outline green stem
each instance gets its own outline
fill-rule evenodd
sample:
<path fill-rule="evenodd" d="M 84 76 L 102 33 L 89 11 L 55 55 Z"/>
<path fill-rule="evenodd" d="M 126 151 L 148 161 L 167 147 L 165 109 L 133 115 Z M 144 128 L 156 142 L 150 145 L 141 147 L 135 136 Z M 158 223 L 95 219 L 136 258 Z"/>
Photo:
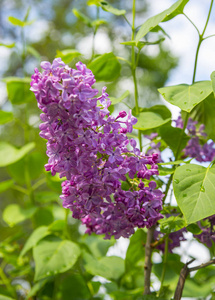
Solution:
<path fill-rule="evenodd" d="M 27 190 L 24 188 L 18 185 L 14 185 L 13 184 L 12 189 L 16 190 L 20 192 L 28 195 L 28 190 Z"/>
<path fill-rule="evenodd" d="M 9 280 L 5 274 L 3 270 L 2 264 L 1 263 L 0 270 L 0 276 L 4 285 L 5 285 L 7 289 L 11 294 L 11 296 L 16 297 L 16 295 L 15 291 L 12 286 Z"/>
<path fill-rule="evenodd" d="M 166 270 L 167 260 L 168 252 L 169 236 L 167 235 L 165 242 L 165 248 L 164 253 L 163 266 L 161 278 L 161 284 L 158 294 L 158 298 L 161 294 L 162 290 L 165 277 Z"/>
<path fill-rule="evenodd" d="M 183 14 L 193 26 L 194 26 L 198 33 L 199 36 L 200 34 L 199 29 L 197 27 L 187 15 L 183 12 Z"/>
<path fill-rule="evenodd" d="M 32 190 L 35 190 L 42 185 L 46 183 L 46 178 L 43 178 L 39 180 L 32 186 Z"/>

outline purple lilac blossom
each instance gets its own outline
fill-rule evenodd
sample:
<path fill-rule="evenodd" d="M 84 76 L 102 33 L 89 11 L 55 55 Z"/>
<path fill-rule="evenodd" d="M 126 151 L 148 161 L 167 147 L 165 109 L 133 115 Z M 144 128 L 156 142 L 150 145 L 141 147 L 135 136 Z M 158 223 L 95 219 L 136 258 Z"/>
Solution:
<path fill-rule="evenodd" d="M 186 228 L 183 228 L 175 232 L 170 233 L 168 237 L 169 240 L 168 245 L 168 250 L 171 254 L 173 249 L 180 246 L 180 242 L 182 241 L 186 241 L 186 239 L 184 237 L 183 233 L 186 232 Z M 165 234 L 160 232 L 160 231 L 155 230 L 154 235 L 154 239 L 158 241 L 163 238 Z M 159 244 L 156 248 L 160 250 L 164 253 L 165 249 L 165 240 L 163 243 Z"/>
<path fill-rule="evenodd" d="M 202 123 L 197 130 L 197 126 L 198 122 L 193 120 L 194 119 L 190 118 L 188 120 L 187 128 L 186 126 L 188 136 L 191 137 L 183 151 L 186 157 L 191 157 L 196 159 L 197 161 L 202 162 L 206 162 L 211 161 L 214 159 L 215 155 L 215 145 L 213 141 L 208 141 L 203 145 L 201 145 L 200 140 L 200 138 L 207 138 L 207 134 L 204 131 L 205 127 Z M 183 129 L 183 121 L 180 115 L 177 120 L 175 120 L 176 127 Z"/>
<path fill-rule="evenodd" d="M 157 142 L 157 144 L 154 140 L 157 138 L 158 134 L 159 133 L 152 133 L 149 135 L 148 135 L 143 136 L 151 141 L 150 143 L 150 146 L 147 151 L 146 154 L 147 155 L 151 155 L 155 153 L 159 154 L 158 155 L 158 162 L 162 162 L 160 147 L 161 146 L 161 142 Z"/>
<path fill-rule="evenodd" d="M 70 68 L 58 57 L 52 65 L 48 62 L 41 62 L 42 74 L 36 69 L 32 76 L 31 89 L 35 94 L 38 103 L 38 107 L 42 110 L 41 119 L 43 123 L 40 126 L 40 137 L 47 139 L 47 150 L 48 162 L 45 166 L 46 171 L 51 171 L 52 175 L 59 173 L 60 177 L 67 177 L 62 184 L 62 193 L 63 207 L 70 209 L 73 213 L 73 217 L 81 220 L 87 227 L 86 233 L 105 234 L 105 238 L 116 237 L 128 237 L 133 234 L 135 227 L 152 227 L 161 217 L 162 201 L 163 195 L 161 191 L 156 188 L 156 183 L 151 181 L 147 187 L 140 179 L 149 180 L 151 176 L 158 175 L 158 168 L 157 164 L 158 154 L 153 154 L 149 156 L 143 155 L 137 147 L 134 139 L 129 140 L 125 133 L 132 132 L 132 127 L 138 120 L 131 115 L 131 111 L 127 114 L 123 110 L 116 118 L 110 115 L 108 108 L 111 103 L 106 92 L 106 86 L 102 90 L 102 96 L 96 97 L 99 91 L 92 87 L 95 82 L 94 75 L 83 63 L 78 62 L 75 69 Z M 140 184 L 134 188 L 132 183 L 130 190 L 123 190 L 121 186 L 122 181 L 126 181 L 129 178 L 139 180 Z M 127 147 L 129 143 L 134 148 L 130 152 Z"/>
<path fill-rule="evenodd" d="M 209 221 L 209 227 L 207 227 L 201 226 L 201 223 L 199 221 L 198 223 L 202 231 L 200 234 L 196 235 L 193 236 L 198 239 L 201 243 L 205 244 L 207 247 L 211 248 L 213 243 L 215 243 L 215 215 L 214 215 L 204 219 Z"/>

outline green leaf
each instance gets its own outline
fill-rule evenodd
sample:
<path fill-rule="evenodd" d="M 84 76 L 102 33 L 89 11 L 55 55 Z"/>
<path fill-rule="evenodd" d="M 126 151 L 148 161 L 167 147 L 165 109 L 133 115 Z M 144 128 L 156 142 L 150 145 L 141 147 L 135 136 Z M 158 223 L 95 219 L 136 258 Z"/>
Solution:
<path fill-rule="evenodd" d="M 109 23 L 105 20 L 101 19 L 97 19 L 93 21 L 91 22 L 93 23 L 91 23 L 93 27 L 97 27 L 97 28 L 102 25 L 107 24 Z"/>
<path fill-rule="evenodd" d="M 180 256 L 176 254 L 174 254 L 168 253 L 166 264 L 166 269 L 164 281 L 166 283 L 176 282 L 178 281 L 178 277 L 183 266 L 183 263 L 180 262 Z M 161 276 L 163 268 L 163 261 L 162 263 L 154 264 L 153 267 L 153 271 L 158 278 L 161 278 Z"/>
<path fill-rule="evenodd" d="M 123 100 L 130 95 L 130 92 L 127 90 L 122 94 L 123 95 L 118 98 L 110 97 L 109 98 L 111 102 L 111 105 L 114 105 L 118 103 L 122 102 L 122 100 Z"/>
<path fill-rule="evenodd" d="M 161 88 L 159 89 L 158 90 L 167 102 L 168 102 L 178 107 L 187 112 L 191 112 L 192 109 L 198 104 L 206 98 L 212 93 L 212 89 L 211 82 L 209 81 L 199 81 L 191 85 L 183 84 Z"/>
<path fill-rule="evenodd" d="M 85 244 L 89 249 L 93 255 L 94 257 L 99 258 L 105 256 L 110 246 L 113 246 L 114 242 L 114 240 L 104 240 L 103 237 L 94 234 L 90 235 L 83 235 L 80 242 Z"/>
<path fill-rule="evenodd" d="M 0 300 L 15 300 L 15 298 L 13 298 L 0 294 Z"/>
<path fill-rule="evenodd" d="M 109 12 L 113 14 L 118 16 L 123 15 L 127 14 L 126 13 L 126 11 L 124 10 L 120 10 L 116 8 L 115 8 L 112 6 L 106 1 L 99 1 L 99 5 L 104 11 Z"/>
<path fill-rule="evenodd" d="M 193 120 L 197 121 L 201 124 L 204 124 L 205 126 L 205 131 L 208 135 L 208 137 L 214 140 L 215 140 L 215 117 L 214 119 L 215 111 L 215 98 L 213 93 L 211 93 L 205 100 L 197 105 L 192 111 L 190 115 L 190 116 Z M 183 113 L 182 116 L 183 118 Z"/>
<path fill-rule="evenodd" d="M 163 125 L 170 121 L 171 119 L 171 113 L 167 107 L 163 105 L 156 105 L 149 108 L 139 108 L 140 113 L 137 115 L 135 114 L 136 110 L 135 107 L 132 111 L 135 116 L 138 120 L 137 124 L 133 126 L 134 128 L 139 129 L 144 131 L 149 129 L 153 129 Z"/>
<path fill-rule="evenodd" d="M 215 214 L 215 201 L 214 197 L 215 189 L 215 166 L 210 167 L 206 168 L 202 166 L 198 165 L 190 164 L 189 166 L 185 165 L 178 167 L 175 172 L 173 179 L 173 187 L 175 196 L 178 204 L 180 208 L 184 215 L 187 224 L 190 224 Z"/>
<path fill-rule="evenodd" d="M 144 246 L 146 242 L 146 234 L 142 229 L 138 229 L 132 236 L 130 239 L 130 243 L 127 250 L 125 260 L 126 270 L 130 270 L 135 266 L 136 266 L 139 261 L 144 259 L 145 255 L 145 248 Z"/>
<path fill-rule="evenodd" d="M 30 86 L 31 78 L 24 78 L 12 77 L 8 77 L 3 80 L 6 82 L 7 87 L 8 97 L 12 104 L 17 104 L 15 105 L 26 103 L 33 101 L 35 101 L 35 97 L 33 93 L 29 90 L 30 88 Z"/>
<path fill-rule="evenodd" d="M 8 44 L 0 43 L 0 46 L 5 46 L 3 47 L 11 48 L 15 47 L 15 43 Z"/>
<path fill-rule="evenodd" d="M 40 241 L 33 249 L 33 255 L 35 262 L 35 282 L 43 278 L 65 272 L 71 268 L 76 262 L 80 254 L 80 250 L 78 246 L 74 243 L 68 240 L 62 240 L 58 238 L 54 237 L 50 237 Z"/>
<path fill-rule="evenodd" d="M 49 208 L 45 207 L 39 207 L 36 213 L 35 212 L 34 218 L 35 226 L 39 227 L 40 226 L 47 226 L 54 221 L 53 215 L 52 211 Z"/>
<path fill-rule="evenodd" d="M 159 128 L 159 133 L 162 139 L 163 139 L 173 152 L 175 156 L 179 146 L 179 141 L 180 143 L 180 144 L 179 153 L 180 153 L 182 149 L 184 149 L 189 139 L 189 138 L 182 130 L 182 129 L 166 125 Z M 180 142 L 181 136 L 182 134 L 183 136 L 182 141 Z"/>
<path fill-rule="evenodd" d="M 166 168 L 159 165 L 158 167 L 159 175 L 160 176 L 166 176 L 174 173 L 175 169 L 171 168 Z"/>
<path fill-rule="evenodd" d="M 8 165 L 12 164 L 17 161 L 21 159 L 29 152 L 35 147 L 35 143 L 32 143 L 34 142 L 24 145 L 22 148 L 18 149 L 16 148 L 12 145 L 6 142 L 0 142 L 0 167 L 4 167 Z"/>
<path fill-rule="evenodd" d="M 144 112 L 138 113 L 140 114 L 135 117 L 138 119 L 137 125 L 136 123 L 133 127 L 136 129 L 142 130 L 142 131 L 150 129 L 159 127 L 165 124 L 171 120 L 171 118 L 163 119 L 160 115 L 153 112 L 147 111 L 149 112 Z"/>
<path fill-rule="evenodd" d="M 71 300 L 92 299 L 87 283 L 85 278 L 79 274 L 72 274 L 70 275 L 62 278 L 61 276 L 59 284 L 58 293 L 56 294 L 60 294 L 60 298 L 59 299 L 67 300 Z M 89 282 L 92 283 L 93 285 L 93 282 Z"/>
<path fill-rule="evenodd" d="M 31 289 L 27 296 L 27 299 L 29 299 L 36 295 L 45 285 L 49 280 L 49 278 L 44 278 L 46 279 L 43 279 L 34 284 L 34 285 Z"/>
<path fill-rule="evenodd" d="M 186 225 L 184 219 L 181 218 L 177 216 L 173 216 L 159 220 L 160 227 L 160 231 L 164 233 L 170 233 L 175 232 L 185 227 Z"/>
<path fill-rule="evenodd" d="M 113 81 L 119 77 L 120 75 L 121 66 L 117 59 L 117 58 L 112 52 L 110 53 L 106 53 L 96 58 L 91 62 L 88 65 L 88 67 L 93 73 L 94 74 L 97 81 Z"/>
<path fill-rule="evenodd" d="M 74 58 L 80 56 L 81 54 L 81 53 L 74 49 L 68 49 L 64 50 L 61 50 L 63 51 L 57 50 L 57 54 L 56 57 L 61 57 L 63 62 L 64 61 L 67 64 L 71 62 Z"/>
<path fill-rule="evenodd" d="M 66 225 L 65 226 L 65 221 L 63 220 L 57 220 L 55 221 L 49 225 L 48 230 L 54 232 L 58 231 L 62 231 L 64 230 Z"/>
<path fill-rule="evenodd" d="M 11 180 L 8 180 L 0 182 L 0 193 L 4 192 L 5 191 L 11 187 L 11 185 L 12 187 L 14 183 L 13 180 L 9 179 Z"/>
<path fill-rule="evenodd" d="M 11 227 L 30 218 L 34 215 L 37 210 L 37 207 L 23 208 L 21 207 L 17 204 L 10 204 L 4 209 L 3 214 L 3 220 Z"/>
<path fill-rule="evenodd" d="M 55 202 L 59 200 L 59 194 L 56 193 L 51 191 L 39 191 L 35 193 L 35 201 L 42 203 L 44 203 Z"/>
<path fill-rule="evenodd" d="M 75 16 L 81 21 L 89 27 L 92 27 L 92 20 L 82 13 L 76 9 L 74 8 L 72 11 Z"/>
<path fill-rule="evenodd" d="M 13 113 L 0 110 L 0 125 L 7 123 L 13 120 Z"/>
<path fill-rule="evenodd" d="M 30 25 L 35 21 L 28 21 L 30 22 L 23 21 L 19 19 L 12 16 L 9 16 L 8 19 L 9 22 L 15 26 L 24 27 L 28 25 Z"/>
<path fill-rule="evenodd" d="M 93 275 L 98 275 L 111 280 L 116 280 L 120 278 L 123 274 L 125 270 L 124 261 L 122 258 L 114 256 L 104 257 L 99 260 L 95 259 L 94 257 L 89 254 L 85 252 L 83 256 L 84 260 L 84 266 L 87 272 L 88 272 Z"/>
<path fill-rule="evenodd" d="M 159 44 L 165 40 L 165 38 L 160 38 L 159 40 L 152 42 L 142 41 L 138 41 L 137 43 L 134 41 L 133 41 L 124 42 L 120 43 L 128 46 L 134 46 L 141 50 L 145 45 L 154 45 Z"/>
<path fill-rule="evenodd" d="M 210 77 L 212 82 L 212 86 L 214 95 L 215 97 L 215 71 L 213 72 L 212 72 Z"/>
<path fill-rule="evenodd" d="M 184 163 L 185 164 L 189 164 L 190 163 L 192 159 L 191 159 L 187 161 L 181 160 L 167 162 L 163 162 L 157 164 L 159 165 L 178 165 Z"/>
<path fill-rule="evenodd" d="M 39 60 L 40 60 L 41 57 L 39 52 L 34 48 L 31 46 L 27 46 L 26 49 L 27 52 Z"/>
<path fill-rule="evenodd" d="M 8 19 L 8 21 L 12 24 L 16 26 L 24 27 L 25 26 L 25 22 L 20 20 L 21 19 L 16 18 L 12 16 L 9 16 Z"/>
<path fill-rule="evenodd" d="M 136 43 L 150 31 L 158 25 L 159 23 L 163 21 L 167 21 L 179 14 L 183 13 L 183 9 L 186 4 L 189 0 L 178 0 L 178 1 L 174 3 L 171 7 L 160 13 L 148 19 L 140 28 L 136 36 L 135 41 Z"/>
<path fill-rule="evenodd" d="M 213 290 L 212 286 L 213 286 L 210 281 L 205 283 L 200 284 L 195 282 L 195 280 L 191 278 L 189 278 L 189 279 L 185 281 L 185 284 L 183 292 L 183 297 L 195 297 L 199 299 L 203 297 L 205 300 L 207 297 Z"/>
<path fill-rule="evenodd" d="M 88 0 L 87 3 L 87 5 L 91 6 L 89 5 L 95 5 L 99 6 L 99 4 L 101 0 Z"/>
<path fill-rule="evenodd" d="M 50 233 L 47 226 L 42 226 L 35 229 L 27 240 L 20 254 L 20 257 L 24 256 L 29 250 L 35 246 L 36 246 L 37 243 L 46 236 L 50 234 Z"/>
<path fill-rule="evenodd" d="M 192 233 L 197 235 L 201 233 L 202 231 L 197 224 L 191 224 L 186 227 L 187 231 L 188 231 Z"/>

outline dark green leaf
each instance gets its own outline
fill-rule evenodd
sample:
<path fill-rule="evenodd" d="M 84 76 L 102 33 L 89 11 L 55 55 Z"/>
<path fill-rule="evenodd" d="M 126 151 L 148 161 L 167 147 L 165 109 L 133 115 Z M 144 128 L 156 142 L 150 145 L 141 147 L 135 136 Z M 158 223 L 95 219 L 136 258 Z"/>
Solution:
<path fill-rule="evenodd" d="M 47 226 L 54 221 L 53 216 L 53 215 L 50 209 L 43 207 L 39 207 L 37 211 L 34 216 L 34 220 L 35 224 L 37 227 L 42 226 Z"/>
<path fill-rule="evenodd" d="M 107 53 L 100 56 L 96 58 L 91 62 L 89 63 L 88 67 L 93 73 L 94 74 L 97 81 L 112 81 L 118 78 L 120 74 L 121 66 L 117 59 L 115 55 L 111 52 L 112 53 Z"/>
<path fill-rule="evenodd" d="M 137 265 L 139 261 L 144 259 L 145 255 L 145 248 L 146 238 L 146 234 L 142 229 L 138 229 L 132 236 L 130 239 L 130 243 L 128 248 L 127 251 L 125 260 L 126 270 L 132 269 L 133 267 Z"/>
<path fill-rule="evenodd" d="M 63 220 L 57 220 L 55 221 L 49 225 L 48 230 L 53 232 L 58 231 L 63 231 L 65 228 L 65 221 Z"/>
<path fill-rule="evenodd" d="M 22 148 L 18 149 L 16 148 L 12 145 L 6 142 L 0 142 L 0 167 L 4 167 L 14 163 L 22 158 L 35 147 L 35 143 L 32 143 L 34 142 L 24 145 Z"/>
<path fill-rule="evenodd" d="M 49 277 L 48 279 L 46 278 L 44 279 L 43 279 L 34 284 L 34 285 L 31 289 L 27 296 L 27 299 L 32 299 L 32 297 L 36 295 L 44 286 L 49 280 Z"/>
<path fill-rule="evenodd" d="M 12 104 L 19 104 L 35 101 L 35 97 L 33 93 L 29 90 L 30 88 L 30 86 L 31 78 L 24 78 L 12 77 L 8 77 L 3 80 L 6 82 L 7 86 L 8 97 Z"/>
<path fill-rule="evenodd" d="M 74 265 L 78 258 L 80 254 L 80 250 L 78 246 L 74 243 L 68 240 L 63 240 L 53 237 L 48 238 L 41 241 L 34 247 L 33 251 L 33 255 L 35 262 L 36 267 L 35 274 L 35 279 L 36 281 L 41 279 L 47 277 L 58 274 L 58 273 L 62 273 L 70 269 Z"/>
<path fill-rule="evenodd" d="M 11 187 L 11 185 L 12 187 L 14 183 L 13 180 L 8 180 L 0 182 L 0 193 L 1 193 L 5 191 Z"/>
<path fill-rule="evenodd" d="M 161 88 L 159 89 L 158 90 L 164 98 L 165 100 L 187 112 L 191 112 L 192 109 L 198 104 L 206 98 L 212 93 L 212 89 L 211 82 L 209 81 L 199 81 L 191 85 L 183 84 Z"/>
<path fill-rule="evenodd" d="M 140 28 L 136 36 L 135 41 L 136 43 L 150 31 L 160 23 L 160 22 L 169 20 L 174 17 L 178 14 L 181 14 L 185 5 L 189 0 L 178 0 L 178 1 L 174 3 L 171 7 L 160 13 L 148 19 Z"/>
<path fill-rule="evenodd" d="M 27 240 L 20 254 L 20 257 L 24 256 L 29 250 L 35 246 L 36 246 L 37 243 L 46 236 L 50 234 L 50 233 L 47 226 L 42 226 L 35 229 Z"/>
<path fill-rule="evenodd" d="M 83 277 L 79 274 L 73 274 L 71 275 L 70 275 L 65 278 L 61 278 L 59 284 L 58 292 L 60 295 L 60 299 L 67 300 L 73 300 L 92 299 L 91 295 L 90 294 L 89 289 L 87 285 L 87 283 L 84 277 Z"/>
<path fill-rule="evenodd" d="M 174 173 L 173 182 L 174 193 L 178 204 L 180 208 L 184 215 L 187 224 L 190 224 L 212 215 L 215 214 L 215 201 L 214 197 L 215 189 L 215 166 L 210 167 L 206 168 L 202 166 L 198 165 L 190 164 L 189 166 L 185 165 L 178 167 Z"/>
<path fill-rule="evenodd" d="M 111 13 L 118 16 L 121 15 L 125 15 L 126 13 L 126 11 L 124 10 L 120 10 L 111 6 L 107 1 L 99 1 L 99 5 L 103 10 Z"/>
<path fill-rule="evenodd" d="M 84 261 L 84 266 L 87 272 L 88 272 L 93 275 L 98 275 L 104 277 L 108 279 L 112 279 L 116 280 L 120 278 L 124 272 L 125 270 L 124 264 L 124 260 L 122 258 L 114 256 L 104 257 L 99 260 L 98 260 L 89 254 L 85 252 L 83 256 L 85 263 Z"/>
<path fill-rule="evenodd" d="M 57 50 L 57 54 L 56 57 L 61 57 L 62 61 L 67 64 L 71 62 L 75 57 L 77 57 L 81 55 L 81 53 L 74 49 L 68 49 L 64 50 L 61 50 L 63 51 Z"/>
<path fill-rule="evenodd" d="M 204 297 L 205 300 L 207 296 L 208 296 L 213 289 L 212 290 L 212 285 L 210 281 L 203 284 L 196 283 L 191 277 L 190 279 L 186 280 L 183 292 L 183 297 L 196 297 L 200 298 Z"/>
<path fill-rule="evenodd" d="M 197 224 L 191 224 L 186 227 L 187 231 L 188 231 L 192 233 L 197 235 L 201 233 L 202 231 Z"/>
<path fill-rule="evenodd" d="M 13 120 L 13 113 L 0 110 L 0 125 L 7 123 Z"/>
<path fill-rule="evenodd" d="M 169 126 L 166 125 L 159 128 L 159 133 L 162 139 L 163 139 L 173 152 L 174 154 L 175 155 L 177 151 L 181 152 L 185 147 L 186 146 L 189 139 L 189 138 L 182 130 L 182 129 Z M 181 142 L 181 139 L 181 135 L 183 135 L 183 138 Z M 180 142 L 180 147 L 178 150 L 179 144 Z"/>
<path fill-rule="evenodd" d="M 8 225 L 12 227 L 17 224 L 23 221 L 32 217 L 35 213 L 37 209 L 37 207 L 23 208 L 18 205 L 18 204 L 10 204 L 4 209 L 3 214 L 3 219 Z"/>

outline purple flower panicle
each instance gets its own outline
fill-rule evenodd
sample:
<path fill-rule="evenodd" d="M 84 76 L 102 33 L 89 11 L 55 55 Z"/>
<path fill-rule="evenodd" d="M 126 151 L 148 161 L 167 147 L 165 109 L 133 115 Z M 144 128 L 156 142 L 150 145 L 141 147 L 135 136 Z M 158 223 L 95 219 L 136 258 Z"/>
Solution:
<path fill-rule="evenodd" d="M 123 110 L 116 118 L 111 116 L 108 109 L 111 103 L 104 87 L 101 96 L 97 97 L 98 91 L 92 87 L 95 82 L 94 75 L 81 61 L 76 64 L 76 69 L 72 69 L 63 63 L 61 59 L 57 57 L 52 64 L 45 62 L 41 62 L 42 74 L 35 68 L 35 73 L 32 77 L 31 89 L 35 94 L 38 103 L 38 107 L 42 110 L 41 119 L 43 123 L 40 126 L 40 137 L 47 139 L 47 150 L 48 162 L 45 166 L 47 171 L 51 171 L 52 175 L 59 173 L 60 177 L 67 177 L 62 184 L 62 193 L 63 207 L 71 209 L 74 218 L 81 219 L 82 223 L 86 225 L 88 233 L 105 234 L 105 238 L 116 237 L 128 237 L 133 233 L 135 227 L 151 227 L 163 216 L 159 213 L 162 208 L 162 192 L 156 188 L 156 183 L 152 181 L 148 184 L 144 184 L 141 180 L 149 180 L 151 176 L 158 175 L 157 154 L 146 156 L 136 148 L 136 143 L 134 139 L 129 140 L 125 133 L 132 132 L 132 127 L 138 120 L 131 115 L 131 111 L 127 114 Z M 122 182 L 129 182 L 129 178 L 133 180 L 128 190 L 122 190 Z M 128 151 L 128 144 L 134 149 Z"/>

